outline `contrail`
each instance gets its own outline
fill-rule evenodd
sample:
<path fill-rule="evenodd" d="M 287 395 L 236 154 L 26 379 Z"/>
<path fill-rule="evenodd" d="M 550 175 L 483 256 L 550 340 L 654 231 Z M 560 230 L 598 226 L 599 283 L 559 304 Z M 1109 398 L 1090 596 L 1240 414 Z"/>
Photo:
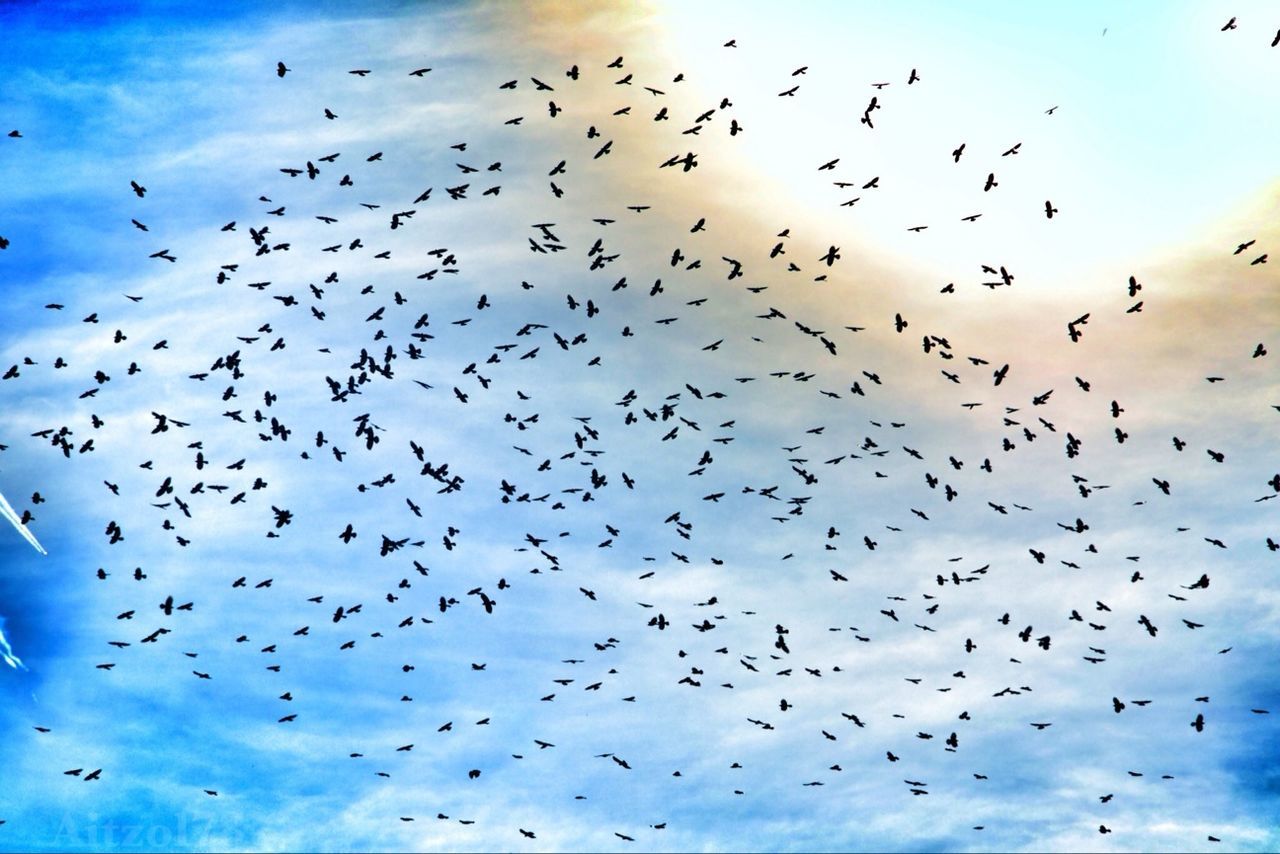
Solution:
<path fill-rule="evenodd" d="M 24 538 L 42 555 L 47 555 L 47 552 L 22 521 L 20 517 L 14 510 L 2 493 L 0 493 L 0 514 L 7 518 Z M 8 660 L 7 645 L 3 643 L 3 636 L 0 634 L 0 653 L 6 653 L 6 661 Z"/>
<path fill-rule="evenodd" d="M 25 664 L 14 654 L 6 636 L 4 632 L 4 620 L 0 616 L 0 659 L 11 667 L 15 669 L 27 670 Z"/>

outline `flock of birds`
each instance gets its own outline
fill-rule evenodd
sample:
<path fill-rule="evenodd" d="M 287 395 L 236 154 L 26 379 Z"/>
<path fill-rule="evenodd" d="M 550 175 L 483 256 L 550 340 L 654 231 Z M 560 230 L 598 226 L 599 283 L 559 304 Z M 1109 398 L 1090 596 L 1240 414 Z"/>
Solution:
<path fill-rule="evenodd" d="M 1027 455 L 1057 441 L 1070 465 L 1098 431 L 1074 426 L 1065 394 L 1090 395 L 1090 379 L 1018 400 L 1006 395 L 1021 367 L 985 357 L 900 311 L 845 321 L 809 318 L 786 302 L 788 282 L 834 282 L 844 252 L 836 244 L 804 255 L 807 237 L 784 228 L 759 245 L 756 260 L 716 250 L 714 215 L 687 217 L 653 281 L 621 232 L 684 216 L 643 198 L 571 224 L 561 212 L 601 160 L 628 156 L 620 118 L 653 120 L 682 150 L 639 168 L 647 182 L 696 170 L 702 133 L 751 134 L 729 96 L 687 117 L 666 95 L 685 78 L 644 81 L 622 58 L 495 86 L 500 96 L 546 98 L 544 124 L 578 122 L 573 89 L 594 80 L 628 96 L 621 108 L 572 129 L 588 146 L 537 174 L 531 164 L 492 160 L 468 140 L 448 146 L 449 170 L 397 195 L 361 196 L 395 151 L 312 151 L 277 166 L 275 182 L 235 220 L 209 224 L 198 239 L 226 256 L 212 268 L 187 266 L 196 244 L 148 245 L 138 260 L 170 269 L 194 290 L 212 288 L 227 318 L 255 317 L 252 328 L 225 331 L 213 351 L 193 352 L 182 327 L 140 341 L 156 291 L 94 300 L 85 310 L 55 299 L 45 309 L 70 315 L 108 356 L 87 366 L 62 353 L 34 354 L 4 369 L 0 392 L 78 371 L 86 386 L 58 405 L 68 414 L 5 450 L 73 459 L 109 455 L 132 469 L 132 480 L 103 481 L 98 597 L 119 616 L 85 682 L 155 667 L 159 656 L 183 657 L 192 680 L 217 688 L 226 651 L 193 646 L 201 641 L 248 649 L 266 663 L 280 727 L 308 727 L 307 692 L 290 683 L 291 655 L 341 656 L 416 630 L 464 633 L 552 596 L 567 623 L 593 627 L 606 606 L 613 626 L 573 657 L 549 659 L 545 692 L 507 697 L 474 722 L 479 727 L 585 691 L 633 705 L 647 700 L 626 669 L 609 664 L 620 646 L 672 642 L 676 651 L 651 663 L 652 675 L 674 690 L 767 692 L 769 705 L 738 699 L 740 727 L 757 734 L 784 731 L 819 683 L 842 685 L 864 649 L 947 638 L 937 668 L 857 676 L 932 689 L 920 705 L 962 709 L 940 728 L 914 724 L 915 712 L 841 711 L 809 733 L 814 770 L 777 769 L 799 787 L 829 786 L 860 763 L 901 763 L 908 800 L 938 793 L 912 765 L 941 751 L 959 767 L 985 719 L 974 707 L 1033 694 L 1037 662 L 1070 655 L 1087 686 L 1117 648 L 1206 628 L 1196 603 L 1213 585 L 1212 553 L 1229 545 L 1209 530 L 1190 570 L 1143 586 L 1152 571 L 1134 554 L 1116 585 L 1114 548 L 1088 534 L 1116 530 L 1087 511 L 1109 488 L 1147 503 L 1178 492 L 1178 478 L 1155 471 L 1116 486 L 1073 474 L 1063 490 L 1079 514 L 1047 520 L 997 485 Z M 448 223 L 455 205 L 500 207 L 511 175 L 541 183 L 538 219 L 522 234 L 500 236 L 531 258 L 526 279 L 486 286 L 467 276 L 463 249 L 433 248 L 423 220 Z M 934 384 L 973 395 L 944 417 L 985 418 L 978 455 L 915 443 L 885 367 L 848 367 L 871 335 L 894 360 L 928 360 Z M 776 538 L 794 583 L 820 599 L 849 584 L 893 593 L 840 605 L 854 626 L 806 628 L 803 615 L 770 614 L 743 590 L 701 588 Z M 959 507 L 1021 518 L 1021 557 L 972 553 L 923 568 L 902 565 L 911 535 L 923 539 Z M 1039 568 L 1107 576 L 1114 595 L 1065 604 L 1050 626 L 990 604 L 999 596 L 967 591 L 1019 580 Z M 144 552 L 181 566 L 188 549 L 222 544 L 226 525 L 259 554 L 263 533 L 278 557 L 219 579 L 134 562 Z M 222 638 L 186 629 L 211 584 L 237 596 L 272 595 L 275 612 L 303 616 L 289 635 L 240 626 L 235 600 L 220 594 Z M 298 576 L 293 549 L 324 548 L 373 570 L 358 602 L 348 596 L 350 581 Z M 114 389 L 151 401 L 144 434 L 107 440 Z M 914 67 L 898 81 L 872 83 L 857 132 L 877 133 L 887 96 L 930 81 Z M 832 484 L 874 491 L 882 480 L 912 496 L 908 505 L 852 513 Z M 141 241 L 166 228 L 148 215 L 152 181 L 142 174 L 120 186 Z M 415 743 L 393 749 L 333 747 L 393 788 L 392 762 Z M 1179 469 L 1226 464 L 1228 452 L 1173 436 L 1168 449 Z M 60 474 L 19 512 L 0 501 L 7 519 L 33 545 L 39 505 L 58 500 Z M 618 819 L 616 842 L 660 847 L 668 818 Z M 1137 315 L 1159 292 L 1133 275 L 1118 290 L 1113 316 Z M 311 498 L 360 509 L 333 529 L 320 529 L 296 504 Z M 1208 694 L 1188 694 L 1181 728 L 1198 736 L 1215 725 Z M 1111 425 L 1104 438 L 1122 446 L 1135 432 L 1119 399 L 1092 405 Z M 1223 253 L 1244 274 L 1267 263 L 1269 248 L 1246 238 Z M 1008 658 L 1022 676 L 995 685 L 974 677 L 983 653 Z M 621 773 L 685 775 L 614 751 L 596 755 Z M 1100 714 L 1131 717 L 1156 701 L 1108 694 L 1097 699 Z M 966 285 L 995 292 L 1015 286 L 1015 273 L 992 262 Z M 1039 715 L 1000 735 L 1010 751 L 1056 724 Z M 511 756 L 574 748 L 569 737 L 506 745 Z M 771 347 L 804 366 L 742 374 Z M 117 768 L 80 766 L 57 773 L 106 786 Z M 1230 369 L 1241 371 L 1269 355 L 1266 342 L 1246 342 Z M 628 590 L 674 582 L 648 600 L 625 606 L 609 585 Z M 1060 334 L 1078 344 L 1101 309 L 1066 320 Z M 491 840 L 538 840 L 539 827 L 490 828 Z M 484 570 L 488 545 L 514 550 L 509 570 Z M 1257 502 L 1280 495 L 1280 473 L 1256 476 Z M 827 631 L 846 639 L 838 663 L 818 660 Z M 434 812 L 387 816 L 389 822 L 476 821 Z M 802 96 L 807 67 L 781 82 L 777 98 Z M 462 786 L 505 769 L 491 758 L 468 769 Z M 375 266 L 410 256 L 418 272 L 388 277 Z M 1280 544 L 1262 534 L 1236 547 L 1272 556 Z M 425 86 L 442 72 L 421 66 L 394 72 Z M 833 183 L 864 196 L 878 190 L 879 177 Z M 280 61 L 274 69 L 282 87 L 311 72 Z M 1061 530 L 1084 544 L 1069 551 L 1040 544 Z M 998 192 L 996 168 L 987 168 L 976 199 Z M 978 786 L 998 772 L 966 764 L 963 772 Z M 184 367 L 180 388 L 147 379 Z M 975 609 L 989 634 L 962 637 Z M 838 173 L 840 157 L 813 166 L 820 179 Z M 953 162 L 982 155 L 961 143 L 948 153 Z M 424 701 L 397 686 L 387 703 Z M 327 106 L 315 122 L 341 124 L 343 115 Z M 477 676 L 497 668 L 479 659 L 464 665 Z M 392 72 L 361 67 L 349 73 L 363 80 Z M 8 145 L 40 145 L 14 129 Z M 202 796 L 227 794 L 214 776 Z M 1099 809 L 1124 796 L 1097 791 Z M 1124 768 L 1127 778 L 1173 776 Z M 512 132 L 534 116 L 500 120 Z M 329 271 L 307 282 L 306 263 Z M 992 156 L 1022 156 L 1020 142 Z M 1099 835 L 1124 829 L 1104 818 Z M 531 320 L 497 326 L 520 311 Z M 430 670 L 406 661 L 396 671 Z"/>

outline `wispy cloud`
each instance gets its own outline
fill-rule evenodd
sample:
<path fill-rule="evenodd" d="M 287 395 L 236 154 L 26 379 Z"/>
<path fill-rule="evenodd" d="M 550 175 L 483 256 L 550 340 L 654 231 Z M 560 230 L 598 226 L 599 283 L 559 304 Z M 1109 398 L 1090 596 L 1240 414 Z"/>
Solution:
<path fill-rule="evenodd" d="M 26 849 L 1088 850 L 1275 847 L 1272 798 L 1244 745 L 1274 741 L 1273 516 L 1274 272 L 1273 181 L 1265 135 L 1212 81 L 1228 78 L 1267 104 L 1260 9 L 1240 10 L 1238 32 L 1184 6 L 1142 22 L 1142 9 L 934 8 L 928 17 L 870 5 L 776 8 L 648 4 L 623 9 L 576 4 L 325 7 L 235 5 L 216 15 L 88 10 L 75 22 L 28 9 L 2 13 L 26 46 L 0 63 L 18 85 L 0 160 L 4 293 L 0 427 L 8 495 L 40 495 L 0 510 L 46 559 L 12 539 L 0 581 L 6 766 L 24 785 L 0 792 L 0 835 Z M 1199 130 L 1167 110 L 1177 96 L 1205 112 Z M 1243 140 L 1232 163 L 1201 156 L 1232 137 Z M 875 128 L 857 120 L 875 95 Z"/>

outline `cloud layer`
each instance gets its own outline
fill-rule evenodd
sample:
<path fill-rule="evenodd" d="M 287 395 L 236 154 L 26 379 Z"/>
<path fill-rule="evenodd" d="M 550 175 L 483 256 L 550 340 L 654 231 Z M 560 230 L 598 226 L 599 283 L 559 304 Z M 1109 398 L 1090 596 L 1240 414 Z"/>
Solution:
<path fill-rule="evenodd" d="M 1180 86 L 1141 69 L 1162 52 L 1190 58 L 1178 77 L 1215 123 L 1161 130 L 1185 154 L 1249 126 L 1252 114 L 1209 100 L 1216 79 L 1265 92 L 1266 16 L 1252 9 L 1230 30 L 1191 7 L 1151 30 L 1096 14 L 939 10 L 930 22 L 880 8 L 696 10 L 659 4 L 603 12 L 583 5 L 263 8 L 248 3 L 207 18 L 147 11 L 56 19 L 34 7 L 4 12 L 28 49 L 0 62 L 18 86 L 3 147 L 0 355 L 0 483 L 49 556 L 7 534 L 0 598 L 6 671 L 0 761 L 22 785 L 0 792 L 4 846 L 36 850 L 544 850 L 1100 850 L 1275 849 L 1273 773 L 1260 759 L 1274 740 L 1276 474 L 1275 285 L 1275 186 L 1261 143 L 1187 169 L 1188 205 L 1167 209 L 1167 171 L 1134 154 L 1162 125 L 1126 103 L 1167 99 Z M 1055 66 L 1073 50 L 1097 67 Z"/>

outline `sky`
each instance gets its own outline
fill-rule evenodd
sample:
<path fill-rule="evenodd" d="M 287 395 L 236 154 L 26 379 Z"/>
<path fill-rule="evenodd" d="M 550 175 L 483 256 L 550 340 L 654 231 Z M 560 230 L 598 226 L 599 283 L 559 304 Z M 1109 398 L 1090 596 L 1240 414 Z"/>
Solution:
<path fill-rule="evenodd" d="M 480 850 L 1271 851 L 1280 846 L 1278 617 L 1280 437 L 1280 166 L 1280 16 L 1265 3 L 647 3 L 16 3 L 0 4 L 0 464 L 0 490 L 44 555 L 7 520 L 0 537 L 0 850 Z"/>

